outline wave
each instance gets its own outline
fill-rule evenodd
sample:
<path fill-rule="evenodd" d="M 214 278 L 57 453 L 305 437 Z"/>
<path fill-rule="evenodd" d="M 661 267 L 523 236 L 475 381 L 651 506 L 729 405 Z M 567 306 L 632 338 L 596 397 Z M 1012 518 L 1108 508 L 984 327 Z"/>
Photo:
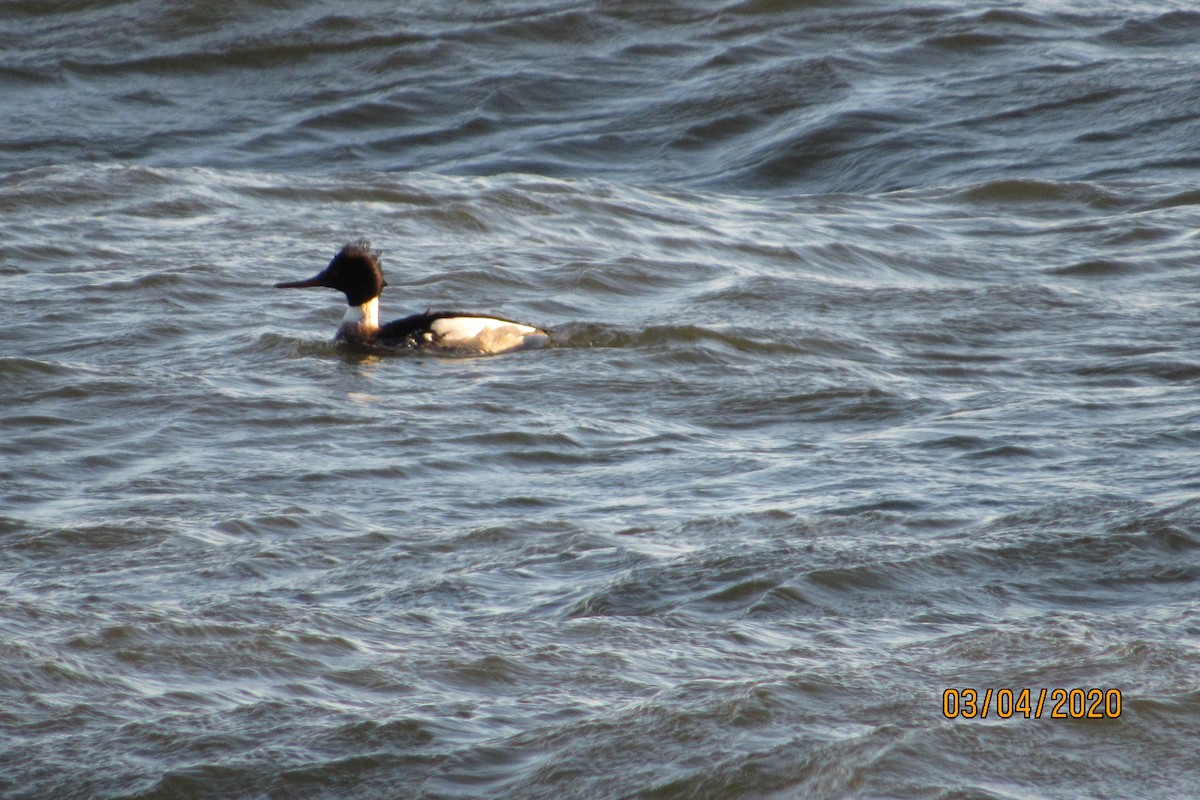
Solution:
<path fill-rule="evenodd" d="M 0 73 L 16 77 L 14 102 L 28 117 L 0 139 L 0 170 L 83 160 L 206 165 L 302 173 L 348 168 L 474 174 L 529 173 L 763 193 L 859 193 L 1013 179 L 1177 178 L 1200 158 L 1177 142 L 1194 140 L 1195 55 L 1180 49 L 1196 13 L 1098 9 L 1088 14 L 939 8 L 868 9 L 816 3 L 799 15 L 790 4 L 731 3 L 695 9 L 673 6 L 636 16 L 620 6 L 568 10 L 523 3 L 466 12 L 428 8 L 417 12 L 354 7 L 334 15 L 315 2 L 282 12 L 272 3 L 249 2 L 230 8 L 180 9 L 140 4 L 59 4 L 54 13 L 17 3 L 13 46 L 0 55 Z M 62 126 L 59 108 L 87 107 L 86 125 Z M 131 105 L 139 109 L 137 126 L 128 124 Z"/>

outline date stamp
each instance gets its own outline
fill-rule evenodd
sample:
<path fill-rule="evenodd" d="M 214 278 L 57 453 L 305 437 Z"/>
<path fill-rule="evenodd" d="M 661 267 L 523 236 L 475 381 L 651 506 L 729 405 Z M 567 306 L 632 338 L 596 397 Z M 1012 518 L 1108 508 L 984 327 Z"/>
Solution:
<path fill-rule="evenodd" d="M 1122 695 L 1119 689 L 1082 688 L 1000 689 L 946 688 L 942 696 L 942 713 L 946 719 L 988 719 L 989 715 L 1004 719 L 1016 717 L 1027 719 L 1118 719 L 1122 711 Z"/>

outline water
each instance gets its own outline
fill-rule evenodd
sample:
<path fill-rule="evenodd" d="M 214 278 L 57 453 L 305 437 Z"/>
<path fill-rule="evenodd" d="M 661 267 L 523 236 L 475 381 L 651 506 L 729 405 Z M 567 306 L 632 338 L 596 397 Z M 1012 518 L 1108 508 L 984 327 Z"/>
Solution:
<path fill-rule="evenodd" d="M 1197 13 L 1182 3 L 1003 3 L 965 8 L 917 3 L 300 3 L 234 4 L 8 3 L 0 48 L 0 275 L 8 303 L 0 338 L 0 795 L 11 798 L 734 798 L 958 798 L 1193 797 L 1200 791 L 1200 597 L 1198 220 Z M 384 250 L 384 320 L 432 306 L 484 310 L 554 328 L 555 347 L 486 359 L 352 352 L 331 341 L 342 308 L 334 292 L 274 292 L 272 283 L 309 276 L 358 236 Z M 1049 692 L 1042 714 L 944 714 L 945 689 L 964 690 L 1119 690 L 1120 717 L 1052 719 Z"/>

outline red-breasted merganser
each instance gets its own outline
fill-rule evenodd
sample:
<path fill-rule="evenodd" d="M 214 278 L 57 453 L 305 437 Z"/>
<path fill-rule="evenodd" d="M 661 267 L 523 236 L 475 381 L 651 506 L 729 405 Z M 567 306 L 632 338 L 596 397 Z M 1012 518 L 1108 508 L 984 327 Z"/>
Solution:
<path fill-rule="evenodd" d="M 346 296 L 349 307 L 339 327 L 337 338 L 351 343 L 360 344 L 437 349 L 467 353 L 494 354 L 545 346 L 549 341 L 549 333 L 534 326 L 482 314 L 438 311 L 412 315 L 381 326 L 378 321 L 379 296 L 386 285 L 380 266 L 380 253 L 372 251 L 367 241 L 345 245 L 322 272 L 307 280 L 276 283 L 275 288 L 327 287 L 342 291 Z"/>

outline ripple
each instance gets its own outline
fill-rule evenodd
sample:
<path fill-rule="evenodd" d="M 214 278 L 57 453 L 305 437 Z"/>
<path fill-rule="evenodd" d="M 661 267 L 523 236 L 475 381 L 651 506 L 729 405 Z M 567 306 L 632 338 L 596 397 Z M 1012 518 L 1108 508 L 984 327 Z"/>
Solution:
<path fill-rule="evenodd" d="M 0 266 L 9 302 L 0 325 L 0 547 L 0 685 L 12 688 L 0 793 L 17 797 L 601 796 L 1004 795 L 1022 780 L 1051 796 L 1168 794 L 1191 779 L 1195 649 L 1197 376 L 1195 70 L 1192 12 L 1113 6 L 1049 10 L 779 3 L 419 6 L 331 9 L 319 3 L 126 4 L 12 4 L 0 65 L 22 124 L 0 132 Z M 312 274 L 341 242 L 364 236 L 386 249 L 389 306 L 478 308 L 554 326 L 554 347 L 509 358 L 472 359 L 358 350 L 331 341 L 342 299 L 273 295 L 276 279 Z M 1101 726 L 946 722 L 935 702 L 946 686 L 1119 686 L 1128 713 Z"/>

